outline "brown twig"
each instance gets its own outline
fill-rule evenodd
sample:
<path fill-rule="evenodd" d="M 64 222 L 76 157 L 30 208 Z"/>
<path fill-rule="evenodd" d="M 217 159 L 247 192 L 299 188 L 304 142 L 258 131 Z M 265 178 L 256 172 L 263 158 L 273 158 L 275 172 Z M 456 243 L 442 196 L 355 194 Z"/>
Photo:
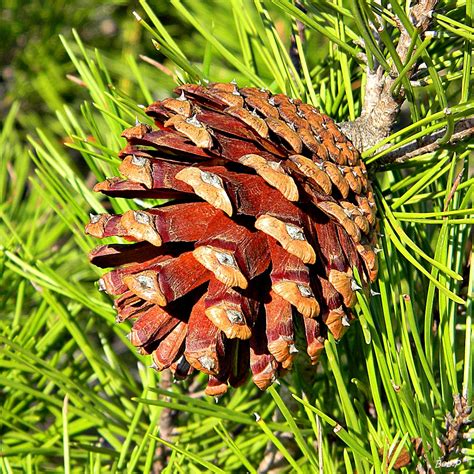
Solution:
<path fill-rule="evenodd" d="M 160 413 L 159 426 L 159 435 L 164 441 L 172 442 L 173 438 L 173 432 L 175 424 L 176 412 L 168 408 L 164 407 Z M 166 466 L 171 452 L 170 448 L 161 444 L 159 444 L 156 449 L 156 460 L 153 466 L 153 474 L 161 473 Z M 172 374 L 170 370 L 166 369 L 161 372 L 159 385 L 161 389 L 168 390 L 172 384 Z"/>
<path fill-rule="evenodd" d="M 454 181 L 448 196 L 445 201 L 444 207 L 443 208 L 443 212 L 445 212 L 448 210 L 449 204 L 453 198 L 454 195 L 458 187 L 462 180 L 462 177 L 464 173 L 464 167 L 457 175 Z M 447 216 L 445 216 L 444 219 L 447 219 Z"/>
<path fill-rule="evenodd" d="M 66 78 L 70 81 L 81 87 L 87 88 L 88 87 L 87 85 L 83 80 L 76 76 L 71 74 L 66 74 Z"/>
<path fill-rule="evenodd" d="M 425 136 L 420 140 L 415 140 L 389 153 L 379 160 L 377 166 L 379 169 L 391 164 L 401 164 L 415 157 L 434 152 L 442 146 L 452 145 L 468 138 L 474 134 L 474 118 L 469 118 L 458 122 L 452 135 L 448 143 L 443 145 L 439 143 L 439 139 L 445 134 L 446 129 L 443 129 L 430 135 Z"/>
<path fill-rule="evenodd" d="M 436 467 L 440 467 L 445 468 L 450 467 L 454 467 L 462 463 L 462 459 L 452 459 L 453 455 L 459 454 L 459 444 L 462 439 L 468 425 L 471 423 L 470 416 L 472 412 L 472 408 L 468 403 L 467 399 L 459 394 L 455 394 L 453 397 L 454 406 L 453 410 L 453 414 L 449 413 L 446 416 L 446 433 L 439 441 L 439 445 L 443 455 L 436 461 Z"/>
<path fill-rule="evenodd" d="M 272 442 L 269 441 L 265 449 L 263 458 L 258 467 L 257 473 L 275 474 L 287 467 L 287 462 L 281 453 Z M 282 432 L 280 433 L 276 433 L 276 437 L 280 440 L 289 452 L 293 455 L 297 452 L 297 446 L 292 434 Z M 297 403 L 286 386 L 282 385 L 279 393 L 286 406 L 292 411 L 297 409 Z M 276 409 L 272 417 L 272 421 L 277 422 L 282 422 L 284 418 L 280 410 Z"/>
<path fill-rule="evenodd" d="M 175 77 L 172 71 L 161 63 L 147 56 L 143 55 L 140 54 L 139 56 L 141 60 L 155 67 L 161 71 L 165 74 L 173 78 Z"/>
<path fill-rule="evenodd" d="M 361 152 L 375 145 L 384 138 L 388 136 L 397 117 L 401 106 L 405 99 L 405 92 L 402 86 L 397 93 L 392 94 L 391 89 L 398 75 L 398 71 L 393 63 L 390 71 L 386 71 L 379 65 L 372 70 L 367 67 L 367 79 L 364 102 L 361 114 L 355 121 L 340 123 L 341 129 L 352 141 Z M 428 28 L 437 0 L 420 0 L 410 9 L 410 15 L 413 25 L 418 31 L 419 35 L 423 35 Z M 409 59 L 411 40 L 410 34 L 399 20 L 398 24 L 400 35 L 396 51 L 402 64 L 406 64 Z M 415 71 L 415 67 L 406 74 L 408 81 Z"/>
<path fill-rule="evenodd" d="M 454 394 L 453 399 L 454 405 L 452 414 L 448 413 L 445 418 L 446 424 L 446 429 L 445 434 L 437 442 L 442 454 L 436 461 L 436 470 L 430 464 L 426 455 L 426 449 L 431 450 L 430 446 L 423 446 L 420 439 L 412 440 L 416 452 L 419 457 L 423 459 L 425 464 L 419 463 L 416 467 L 417 474 L 435 474 L 440 469 L 453 469 L 466 462 L 466 458 L 459 456 L 462 453 L 459 446 L 463 438 L 473 436 L 468 432 L 467 428 L 472 422 L 470 416 L 472 412 L 472 408 L 465 397 L 459 394 Z"/>
<path fill-rule="evenodd" d="M 305 37 L 305 26 L 300 20 L 296 20 L 296 32 L 294 31 L 291 35 L 291 41 L 289 50 L 289 54 L 292 62 L 297 72 L 301 72 L 301 62 L 300 57 L 297 46 L 296 38 L 296 34 L 297 33 L 302 44 L 304 43 Z M 306 13 L 306 10 L 303 6 L 300 0 L 296 0 L 295 6 L 303 12 Z"/>

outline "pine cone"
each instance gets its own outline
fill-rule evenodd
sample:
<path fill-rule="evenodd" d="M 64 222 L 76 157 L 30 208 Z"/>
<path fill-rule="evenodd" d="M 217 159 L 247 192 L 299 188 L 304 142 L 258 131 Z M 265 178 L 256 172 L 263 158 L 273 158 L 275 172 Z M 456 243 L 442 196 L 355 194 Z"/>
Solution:
<path fill-rule="evenodd" d="M 217 396 L 226 392 L 228 385 L 240 386 L 250 374 L 260 390 L 268 387 L 278 375 L 291 368 L 295 347 L 295 327 L 302 328 L 311 362 L 316 365 L 328 330 L 339 340 L 353 319 L 350 309 L 356 302 L 353 268 L 357 268 L 366 290 L 378 275 L 375 251 L 375 202 L 366 170 L 356 150 L 330 118 L 298 100 L 252 88 L 237 88 L 234 83 L 184 86 L 176 88 L 179 98 L 168 98 L 151 104 L 145 112 L 154 119 L 157 129 L 141 124 L 122 132 L 128 143 L 120 153 L 122 178 L 112 178 L 96 185 L 95 190 L 114 197 L 174 199 L 161 207 L 115 215 L 92 216 L 85 232 L 100 238 L 118 236 L 136 243 L 99 246 L 90 253 L 92 263 L 101 267 L 117 267 L 100 278 L 100 288 L 114 297 L 119 321 L 135 319 L 129 340 L 145 354 L 151 354 L 156 369 L 170 368 L 177 378 L 185 378 L 196 369 L 210 375 L 206 393 Z"/>

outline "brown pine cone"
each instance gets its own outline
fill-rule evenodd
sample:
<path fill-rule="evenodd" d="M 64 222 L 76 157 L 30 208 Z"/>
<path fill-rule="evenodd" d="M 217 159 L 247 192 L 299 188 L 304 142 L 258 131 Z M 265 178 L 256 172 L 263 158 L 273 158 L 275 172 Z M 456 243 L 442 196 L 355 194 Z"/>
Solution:
<path fill-rule="evenodd" d="M 90 260 L 100 267 L 117 267 L 100 278 L 100 288 L 116 298 L 117 320 L 135 319 L 129 340 L 145 354 L 151 354 L 156 369 L 170 368 L 178 379 L 186 377 L 196 369 L 210 375 L 206 393 L 217 396 L 226 392 L 228 385 L 240 386 L 252 372 L 252 379 L 261 390 L 267 388 L 281 372 L 291 368 L 295 350 L 295 318 L 302 318 L 309 358 L 316 365 L 328 330 L 339 340 L 353 318 L 350 308 L 355 304 L 357 287 L 351 269 L 357 268 L 366 289 L 376 278 L 375 231 L 375 202 L 366 169 L 357 152 L 332 119 L 299 100 L 253 88 L 238 88 L 234 83 L 184 86 L 176 88 L 178 97 L 152 103 L 145 112 L 155 120 L 156 128 L 141 124 L 123 131 L 128 143 L 120 153 L 122 178 L 112 178 L 96 185 L 95 190 L 114 197 L 174 199 L 161 207 L 117 215 L 93 215 L 85 231 L 98 238 L 117 236 L 137 243 L 104 245 L 92 250 Z"/>

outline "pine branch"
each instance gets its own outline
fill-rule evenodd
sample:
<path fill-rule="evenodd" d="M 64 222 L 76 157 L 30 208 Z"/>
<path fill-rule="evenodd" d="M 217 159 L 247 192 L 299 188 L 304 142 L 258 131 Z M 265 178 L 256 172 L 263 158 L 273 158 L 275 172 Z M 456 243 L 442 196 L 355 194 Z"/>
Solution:
<path fill-rule="evenodd" d="M 393 86 L 399 75 L 394 61 L 389 72 L 384 70 L 374 57 L 374 68 L 366 67 L 367 81 L 363 106 L 361 115 L 354 121 L 340 123 L 341 129 L 352 141 L 358 150 L 363 151 L 375 145 L 380 141 L 388 136 L 398 116 L 401 106 L 405 99 L 405 91 L 402 86 L 397 93 L 392 91 Z M 437 0 L 419 0 L 410 10 L 410 20 L 421 38 L 425 34 L 429 26 Z M 396 50 L 399 60 L 403 66 L 408 62 L 411 48 L 411 35 L 400 19 L 396 18 L 397 27 L 400 31 L 400 36 Z M 408 81 L 416 70 L 415 66 L 405 73 L 405 77 Z M 383 28 L 382 24 L 377 28 Z M 372 54 L 368 50 L 366 54 Z"/>
<path fill-rule="evenodd" d="M 452 145 L 466 140 L 474 134 L 474 118 L 469 118 L 464 120 L 459 121 L 455 126 L 454 132 L 451 137 L 448 143 L 444 144 L 440 143 L 440 139 L 446 134 L 446 128 L 432 134 L 424 136 L 419 140 L 415 140 L 389 153 L 379 160 L 377 165 L 378 169 L 383 169 L 392 164 L 402 164 L 415 157 L 434 152 L 443 146 Z"/>
<path fill-rule="evenodd" d="M 301 74 L 302 67 L 301 63 L 301 59 L 298 50 L 296 38 L 297 34 L 302 45 L 304 44 L 305 38 L 305 26 L 300 20 L 296 20 L 295 31 L 293 31 L 291 35 L 290 42 L 289 54 L 292 62 L 296 70 Z M 306 14 L 306 10 L 302 4 L 300 0 L 297 0 L 295 4 L 297 8 Z"/>
<path fill-rule="evenodd" d="M 159 423 L 159 437 L 166 441 L 172 442 L 173 438 L 173 433 L 176 422 L 176 412 L 167 407 L 163 407 L 160 414 Z M 167 464 L 171 451 L 169 447 L 160 443 L 156 450 L 156 460 L 153 465 L 153 473 L 157 474 L 163 471 Z M 172 385 L 172 375 L 171 370 L 166 369 L 161 373 L 159 385 L 162 390 L 166 391 L 170 389 Z M 165 401 L 171 401 L 167 396 Z"/>

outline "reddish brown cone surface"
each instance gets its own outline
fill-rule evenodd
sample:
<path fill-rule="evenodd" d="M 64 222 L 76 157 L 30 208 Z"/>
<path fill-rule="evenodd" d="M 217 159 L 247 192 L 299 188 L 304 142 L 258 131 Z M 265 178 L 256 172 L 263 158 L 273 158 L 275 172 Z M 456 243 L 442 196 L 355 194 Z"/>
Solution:
<path fill-rule="evenodd" d="M 178 97 L 152 103 L 145 111 L 155 120 L 156 128 L 140 124 L 123 132 L 127 145 L 120 153 L 122 178 L 112 178 L 96 185 L 96 190 L 113 197 L 178 199 L 160 207 L 117 215 L 93 216 L 85 231 L 97 237 L 119 236 L 136 243 L 99 246 L 90 253 L 91 262 L 101 267 L 117 267 L 102 277 L 100 287 L 116 297 L 117 320 L 135 319 L 129 340 L 145 354 L 151 354 L 157 369 L 171 368 L 177 378 L 185 378 L 196 369 L 209 375 L 208 394 L 217 395 L 243 383 L 250 373 L 257 387 L 265 390 L 283 370 L 290 369 L 295 351 L 295 326 L 304 328 L 308 356 L 315 365 L 322 351 L 327 330 L 338 340 L 353 320 L 350 309 L 356 302 L 353 268 L 357 268 L 365 288 L 376 279 L 375 230 L 375 203 L 367 173 L 358 153 L 332 120 L 313 107 L 280 94 L 272 95 L 267 91 L 216 83 L 208 86 L 186 85 L 177 88 Z M 303 324 L 295 325 L 295 318 L 303 318 Z"/>

